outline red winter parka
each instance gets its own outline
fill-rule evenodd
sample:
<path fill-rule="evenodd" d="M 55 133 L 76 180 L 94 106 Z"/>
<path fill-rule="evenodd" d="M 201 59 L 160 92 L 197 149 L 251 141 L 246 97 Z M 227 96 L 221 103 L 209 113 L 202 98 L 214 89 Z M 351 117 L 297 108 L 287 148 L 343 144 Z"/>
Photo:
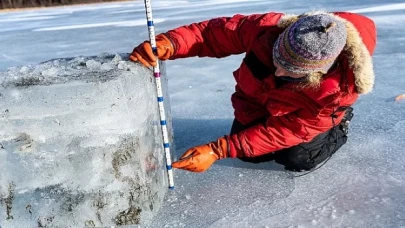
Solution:
<path fill-rule="evenodd" d="M 297 87 L 297 83 L 286 83 L 280 87 L 276 87 L 274 74 L 276 69 L 273 63 L 272 51 L 274 43 L 282 31 L 299 18 L 295 15 L 286 15 L 279 13 L 258 14 L 246 16 L 238 15 L 213 19 L 177 28 L 166 33 L 173 43 L 175 52 L 171 59 L 190 57 L 196 56 L 221 58 L 234 54 L 246 53 L 240 67 L 232 73 L 237 83 L 235 92 L 232 96 L 232 102 L 235 112 L 235 118 L 243 124 L 247 124 L 258 119 L 266 118 L 266 123 L 257 125 L 229 137 L 230 157 L 254 157 L 310 141 L 317 135 L 330 129 L 343 118 L 344 112 L 336 110 L 342 106 L 351 106 L 357 99 L 359 94 L 371 92 L 374 82 L 374 76 L 371 56 L 374 51 L 376 43 L 376 29 L 372 20 L 358 14 L 341 12 L 343 13 L 330 13 L 345 23 L 348 35 L 347 41 L 344 49 L 338 58 L 337 64 L 324 76 L 319 88 L 309 88 Z"/>

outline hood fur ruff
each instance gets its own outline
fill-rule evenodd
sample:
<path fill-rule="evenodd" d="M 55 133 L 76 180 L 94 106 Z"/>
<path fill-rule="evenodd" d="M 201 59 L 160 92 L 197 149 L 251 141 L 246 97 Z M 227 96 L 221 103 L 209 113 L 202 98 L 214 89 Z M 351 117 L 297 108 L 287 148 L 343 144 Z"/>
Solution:
<path fill-rule="evenodd" d="M 348 59 L 349 66 L 353 71 L 355 78 L 356 89 L 359 94 L 365 94 L 371 92 L 373 88 L 374 84 L 374 75 L 373 64 L 372 59 L 369 52 L 363 42 L 357 30 L 352 23 L 342 18 L 330 13 L 322 12 L 313 12 L 302 14 L 305 15 L 328 14 L 343 22 L 346 26 L 347 32 L 347 38 L 344 50 Z M 285 15 L 280 18 L 277 26 L 280 28 L 286 28 L 293 23 L 299 19 L 299 15 Z"/>

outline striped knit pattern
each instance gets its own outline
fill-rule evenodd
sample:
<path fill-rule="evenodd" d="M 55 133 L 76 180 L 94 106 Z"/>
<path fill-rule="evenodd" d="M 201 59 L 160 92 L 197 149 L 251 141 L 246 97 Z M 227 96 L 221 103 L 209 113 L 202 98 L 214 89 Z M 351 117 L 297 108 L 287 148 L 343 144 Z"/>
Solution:
<path fill-rule="evenodd" d="M 326 73 L 333 64 L 335 60 L 341 52 L 346 44 L 347 32 L 344 23 L 332 16 L 327 14 L 318 14 L 316 15 L 304 16 L 288 27 L 281 33 L 274 46 L 273 51 L 273 57 L 275 62 L 286 70 L 298 74 L 305 74 L 313 72 L 319 72 Z"/>

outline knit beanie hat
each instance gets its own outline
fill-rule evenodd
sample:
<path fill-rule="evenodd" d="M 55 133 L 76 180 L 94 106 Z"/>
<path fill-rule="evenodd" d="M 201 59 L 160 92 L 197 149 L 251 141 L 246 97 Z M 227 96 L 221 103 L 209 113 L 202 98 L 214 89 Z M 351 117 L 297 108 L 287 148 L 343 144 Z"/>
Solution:
<path fill-rule="evenodd" d="M 286 70 L 294 73 L 303 74 L 314 72 L 318 72 L 326 73 L 333 64 L 336 58 L 341 53 L 346 43 L 347 33 L 345 23 L 328 14 L 317 14 L 300 17 L 295 23 L 293 23 L 282 32 L 276 41 L 273 50 L 273 58 L 276 63 Z"/>

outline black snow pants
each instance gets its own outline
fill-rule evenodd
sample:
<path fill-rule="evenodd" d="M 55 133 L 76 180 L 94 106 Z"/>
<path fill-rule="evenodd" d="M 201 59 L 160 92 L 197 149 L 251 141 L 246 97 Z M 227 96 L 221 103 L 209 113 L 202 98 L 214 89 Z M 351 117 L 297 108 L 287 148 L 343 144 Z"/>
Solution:
<path fill-rule="evenodd" d="M 270 161 L 274 161 L 285 166 L 285 169 L 293 171 L 304 171 L 311 170 L 334 154 L 340 147 L 346 143 L 347 139 L 348 126 L 350 121 L 353 116 L 352 109 L 351 107 L 345 107 L 346 111 L 345 116 L 341 122 L 328 131 L 320 134 L 311 141 L 306 143 L 302 143 L 298 145 L 256 157 L 243 157 L 238 159 L 247 162 L 258 163 Z M 230 134 L 234 134 L 257 124 L 263 124 L 265 120 L 264 119 L 255 121 L 247 125 L 243 125 L 235 119 L 233 123 Z"/>

